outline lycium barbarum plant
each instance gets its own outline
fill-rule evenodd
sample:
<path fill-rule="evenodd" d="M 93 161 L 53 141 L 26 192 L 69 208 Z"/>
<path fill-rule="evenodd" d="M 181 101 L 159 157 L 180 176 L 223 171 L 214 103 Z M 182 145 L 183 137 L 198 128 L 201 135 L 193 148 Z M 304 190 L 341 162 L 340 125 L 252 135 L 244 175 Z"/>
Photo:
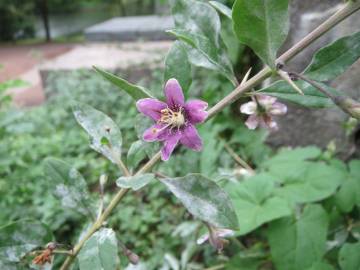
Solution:
<path fill-rule="evenodd" d="M 86 183 L 82 175 L 68 164 L 53 158 L 46 159 L 45 172 L 54 185 L 53 194 L 62 200 L 63 206 L 68 205 L 88 216 L 90 224 L 72 248 L 60 250 L 57 245 L 50 249 L 46 241 L 52 241 L 48 228 L 42 224 L 34 221 L 13 223 L 1 229 L 14 237 L 1 238 L 0 269 L 23 269 L 29 254 L 35 250 L 41 254 L 33 259 L 33 264 L 51 268 L 55 256 L 67 256 L 60 269 L 68 270 L 77 259 L 79 270 L 95 269 L 115 270 L 120 268 L 119 249 L 129 258 L 130 263 L 137 264 L 140 258 L 120 242 L 114 229 L 108 227 L 107 219 L 115 211 L 123 211 L 115 208 L 129 192 L 145 189 L 150 182 L 159 181 L 183 204 L 192 217 L 204 223 L 209 232 L 198 243 L 207 241 L 219 251 L 224 250 L 227 236 L 238 237 L 250 233 L 264 224 L 269 224 L 267 234 L 269 244 L 260 247 L 255 257 L 249 256 L 252 270 L 261 265 L 275 269 L 332 269 L 325 259 L 325 242 L 329 223 L 327 215 L 322 206 L 314 203 L 334 195 L 341 211 L 352 211 L 359 202 L 354 199 L 349 203 L 341 194 L 335 197 L 336 190 L 357 190 L 358 184 L 354 179 L 356 165 L 343 166 L 340 161 L 333 167 L 321 161 L 321 151 L 312 148 L 297 151 L 294 156 L 280 151 L 278 159 L 273 159 L 241 181 L 218 182 L 198 173 L 183 171 L 181 177 L 169 176 L 151 169 L 161 160 L 168 161 L 178 144 L 199 152 L 204 146 L 195 126 L 211 119 L 241 97 L 250 95 L 253 100 L 240 106 L 241 112 L 250 115 L 245 124 L 251 129 L 262 127 L 274 130 L 279 128 L 271 116 L 285 114 L 288 108 L 277 99 L 313 108 L 329 107 L 335 104 L 327 93 L 337 96 L 341 94 L 321 82 L 335 79 L 360 58 L 360 33 L 345 37 L 319 50 L 301 76 L 293 77 L 291 71 L 286 70 L 286 63 L 316 40 L 352 14 L 360 9 L 360 1 L 348 1 L 340 10 L 278 58 L 276 56 L 288 33 L 288 0 L 236 0 L 231 10 L 219 2 L 208 3 L 192 0 L 170 0 L 176 28 L 168 32 L 177 38 L 165 61 L 165 102 L 155 99 L 149 90 L 131 83 L 99 68 L 95 68 L 97 72 L 133 98 L 138 110 L 154 122 L 143 134 L 143 140 L 151 143 L 157 141 L 162 143 L 162 150 L 147 158 L 143 157 L 136 173 L 132 174 L 123 158 L 122 133 L 113 120 L 103 113 L 85 104 L 74 104 L 74 114 L 76 119 L 89 135 L 91 148 L 98 152 L 119 168 L 122 175 L 116 182 L 119 189 L 106 206 L 102 194 L 99 204 L 94 203 L 87 192 Z M 241 43 L 250 47 L 264 64 L 265 68 L 239 85 L 226 51 L 221 33 L 221 22 L 217 11 L 233 24 L 234 35 Z M 189 90 L 192 79 L 191 65 L 208 69 L 220 74 L 234 85 L 235 89 L 207 110 L 207 102 L 195 98 Z M 340 269 L 359 269 L 344 266 L 353 263 L 347 254 L 358 250 L 358 243 L 347 243 L 339 254 Z M 256 89 L 263 81 L 272 76 L 280 79 L 264 89 Z M 344 101 L 340 107 L 346 112 L 354 112 L 357 107 Z M 284 164 L 277 164 L 278 160 L 290 162 L 290 170 L 278 171 Z M 309 258 L 302 259 L 306 252 L 313 252 Z M 314 80 L 328 92 L 320 91 Z M 351 233 L 352 227 L 338 229 Z M 269 245 L 271 254 L 263 255 Z M 269 263 L 268 258 L 273 257 L 275 262 Z M 31 236 L 26 234 L 30 230 L 35 231 Z M 192 97 L 185 103 L 185 95 Z M 240 250 L 246 248 L 240 241 Z M 298 80 L 293 83 L 289 78 Z M 171 267 L 166 264 L 164 270 Z M 95 212 L 95 205 L 100 205 Z M 302 244 L 305 248 L 298 250 Z M 284 158 L 287 154 L 292 158 Z M 318 159 L 319 163 L 311 162 Z M 321 244 L 314 243 L 315 239 Z"/>

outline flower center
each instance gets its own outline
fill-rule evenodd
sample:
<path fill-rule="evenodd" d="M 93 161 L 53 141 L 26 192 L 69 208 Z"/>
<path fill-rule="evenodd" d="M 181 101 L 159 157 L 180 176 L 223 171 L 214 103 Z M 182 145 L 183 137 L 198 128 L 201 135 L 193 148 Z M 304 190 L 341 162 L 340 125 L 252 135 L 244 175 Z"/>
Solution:
<path fill-rule="evenodd" d="M 185 124 L 185 118 L 183 112 L 183 108 L 180 108 L 179 111 L 174 111 L 169 108 L 168 108 L 161 110 L 161 117 L 159 120 L 160 123 L 163 123 L 172 128 L 179 128 Z"/>

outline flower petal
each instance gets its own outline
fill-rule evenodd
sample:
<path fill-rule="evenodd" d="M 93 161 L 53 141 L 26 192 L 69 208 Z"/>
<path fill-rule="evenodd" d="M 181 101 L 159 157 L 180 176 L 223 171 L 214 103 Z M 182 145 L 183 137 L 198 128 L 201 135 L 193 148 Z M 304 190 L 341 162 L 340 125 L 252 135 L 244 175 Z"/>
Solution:
<path fill-rule="evenodd" d="M 164 136 L 162 136 L 166 131 L 167 133 L 167 129 L 165 128 L 160 124 L 155 124 L 146 130 L 145 131 L 143 135 L 143 139 L 148 142 L 158 141 L 163 139 Z"/>
<path fill-rule="evenodd" d="M 195 151 L 200 151 L 202 148 L 202 141 L 196 129 L 193 125 L 189 124 L 190 125 L 186 126 L 182 133 L 182 136 L 180 140 L 180 143 L 189 148 Z"/>
<path fill-rule="evenodd" d="M 196 242 L 198 245 L 202 245 L 204 243 L 209 240 L 209 233 L 207 233 L 199 237 L 196 241 Z"/>
<path fill-rule="evenodd" d="M 166 101 L 167 105 L 171 108 L 182 107 L 184 106 L 184 95 L 181 87 L 179 83 L 176 79 L 173 78 L 168 80 L 165 86 L 165 90 Z"/>
<path fill-rule="evenodd" d="M 277 124 L 270 115 L 265 115 L 265 116 L 261 118 L 260 123 L 259 122 L 260 127 L 265 128 L 271 131 L 277 131 L 279 129 Z"/>
<path fill-rule="evenodd" d="M 254 129 L 259 125 L 259 118 L 258 116 L 253 114 L 254 115 L 250 115 L 245 123 L 245 124 L 248 128 L 253 130 Z"/>
<path fill-rule="evenodd" d="M 277 98 L 271 96 L 263 95 L 256 95 L 256 97 L 260 105 L 264 107 L 266 109 L 272 108 L 270 107 L 276 102 Z"/>
<path fill-rule="evenodd" d="M 165 109 L 167 106 L 165 103 L 160 101 L 156 99 L 148 98 L 144 98 L 146 99 L 142 99 L 138 100 L 136 104 L 137 108 L 140 112 L 156 121 L 160 119 L 161 115 L 161 110 Z"/>
<path fill-rule="evenodd" d="M 191 100 L 186 103 L 184 107 L 187 115 L 187 117 L 191 124 L 196 124 L 204 122 L 208 115 L 208 114 L 205 110 L 207 107 L 208 105 L 209 104 L 201 100 Z"/>
<path fill-rule="evenodd" d="M 287 113 L 287 106 L 284 104 L 279 102 L 275 102 L 272 106 L 270 110 L 269 111 L 270 114 L 275 115 L 283 115 Z"/>
<path fill-rule="evenodd" d="M 257 110 L 257 105 L 255 101 L 251 101 L 246 103 L 242 105 L 241 104 L 240 111 L 241 113 L 250 115 L 254 114 Z"/>
<path fill-rule="evenodd" d="M 179 141 L 179 140 L 181 137 L 181 132 L 177 132 L 170 135 L 165 139 L 164 144 L 161 150 L 161 158 L 163 161 L 167 161 L 174 150 Z"/>

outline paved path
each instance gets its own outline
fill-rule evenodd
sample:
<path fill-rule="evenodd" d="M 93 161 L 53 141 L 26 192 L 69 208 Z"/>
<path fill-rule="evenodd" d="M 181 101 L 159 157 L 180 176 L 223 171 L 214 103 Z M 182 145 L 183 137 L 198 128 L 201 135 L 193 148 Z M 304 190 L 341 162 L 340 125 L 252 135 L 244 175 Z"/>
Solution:
<path fill-rule="evenodd" d="M 40 64 L 45 62 L 69 51 L 74 47 L 70 44 L 59 44 L 43 43 L 45 44 L 31 45 L 0 45 L 0 62 L 1 66 L 0 73 L 0 82 L 12 79 L 16 79 L 18 78 L 24 80 L 31 85 L 27 87 L 23 87 L 11 90 L 12 95 L 15 103 L 20 106 L 28 106 L 41 104 L 43 102 L 44 98 L 41 81 L 37 68 Z"/>
<path fill-rule="evenodd" d="M 10 90 L 14 101 L 19 106 L 28 106 L 39 105 L 45 100 L 42 82 L 40 75 L 40 71 L 72 70 L 83 68 L 90 69 L 95 65 L 108 70 L 127 69 L 132 67 L 141 65 L 150 68 L 162 64 L 166 53 L 169 49 L 172 43 L 171 41 L 160 41 L 156 42 L 151 42 L 111 43 L 69 44 L 71 45 L 55 44 L 47 44 L 32 46 L 0 46 L 0 63 L 4 66 L 0 71 L 0 81 L 11 79 L 19 78 L 29 83 L 30 86 Z"/>

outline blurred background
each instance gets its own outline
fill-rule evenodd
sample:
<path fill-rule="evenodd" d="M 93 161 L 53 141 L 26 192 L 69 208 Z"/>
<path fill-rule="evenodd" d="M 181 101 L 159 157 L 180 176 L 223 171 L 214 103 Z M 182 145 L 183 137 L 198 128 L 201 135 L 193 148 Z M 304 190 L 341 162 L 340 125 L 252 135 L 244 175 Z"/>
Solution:
<path fill-rule="evenodd" d="M 64 209 L 52 195 L 43 172 L 43 160 L 50 156 L 62 159 L 73 165 L 84 175 L 93 197 L 98 197 L 98 179 L 103 172 L 109 175 L 106 202 L 117 188 L 114 182 L 119 173 L 110 163 L 89 148 L 87 136 L 76 123 L 71 113 L 71 102 L 75 100 L 87 103 L 111 116 L 123 131 L 125 156 L 132 143 L 141 137 L 141 127 L 133 101 L 93 71 L 92 66 L 97 66 L 117 74 L 133 83 L 145 86 L 156 96 L 162 97 L 164 59 L 174 40 L 163 31 L 173 27 L 169 3 L 164 0 L 0 0 L 0 225 L 25 217 L 38 219 L 49 225 L 59 243 L 74 243 L 88 221 L 81 213 Z M 166 164 L 161 164 L 158 169 L 166 175 L 179 176 L 186 172 L 200 172 L 212 178 L 239 176 L 239 168 L 229 152 L 225 151 L 222 139 L 232 143 L 236 152 L 254 168 L 260 167 L 279 147 L 317 145 L 323 152 L 325 158 L 340 157 L 344 160 L 359 157 L 360 133 L 357 123 L 350 120 L 341 111 L 334 109 L 312 110 L 289 104 L 289 114 L 279 120 L 280 132 L 270 135 L 264 130 L 250 131 L 242 125 L 245 119 L 239 112 L 239 105 L 247 100 L 242 99 L 227 109 L 215 119 L 199 128 L 206 148 L 200 155 L 183 149 Z M 147 269 L 160 269 L 165 255 L 170 262 L 174 253 L 193 258 L 194 266 L 186 269 L 203 269 L 207 266 L 221 264 L 231 255 L 244 246 L 234 242 L 225 255 L 215 256 L 212 247 L 206 246 L 195 250 L 193 241 L 200 227 L 164 187 L 157 184 L 126 198 L 120 211 L 112 216 L 109 222 L 119 234 L 122 241 L 139 254 L 150 265 Z M 293 0 L 291 4 L 291 30 L 283 51 L 303 37 L 337 10 L 344 1 L 336 0 Z M 212 105 L 232 90 L 232 85 L 217 73 L 193 67 L 193 81 L 190 92 L 192 97 L 200 97 Z M 240 80 L 251 66 L 254 74 L 262 68 L 261 63 L 250 49 L 239 44 L 232 31 L 232 23 L 222 16 L 222 35 L 235 71 Z M 358 13 L 334 29 L 291 62 L 291 68 L 300 71 L 308 64 L 317 49 L 340 37 L 358 31 L 360 17 Z M 358 60 L 342 77 L 331 84 L 357 99 L 360 95 L 357 87 L 360 83 L 360 64 Z M 246 246 L 252 246 L 257 240 L 251 236 L 244 240 Z M 234 1 L 219 1 L 231 7 Z"/>

